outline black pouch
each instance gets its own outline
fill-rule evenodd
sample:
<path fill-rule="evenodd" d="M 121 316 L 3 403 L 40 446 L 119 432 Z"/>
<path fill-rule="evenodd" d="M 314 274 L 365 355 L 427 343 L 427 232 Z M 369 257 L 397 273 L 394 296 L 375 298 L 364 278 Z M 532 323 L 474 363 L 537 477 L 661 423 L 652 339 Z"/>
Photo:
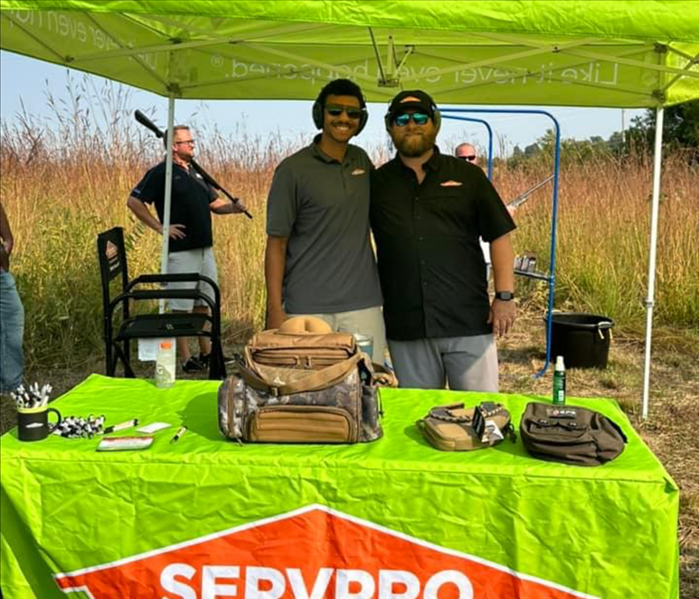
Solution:
<path fill-rule="evenodd" d="M 575 406 L 554 406 L 550 404 L 532 402 L 527 405 L 520 424 L 520 436 L 527 451 L 533 456 L 544 460 L 582 466 L 598 466 L 614 459 L 623 452 L 627 439 L 618 425 L 605 416 L 595 411 Z"/>

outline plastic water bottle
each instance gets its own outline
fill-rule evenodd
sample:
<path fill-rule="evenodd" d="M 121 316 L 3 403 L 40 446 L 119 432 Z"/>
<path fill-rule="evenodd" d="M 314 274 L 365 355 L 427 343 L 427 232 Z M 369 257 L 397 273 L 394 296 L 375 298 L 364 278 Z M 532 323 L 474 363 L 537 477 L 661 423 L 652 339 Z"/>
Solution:
<path fill-rule="evenodd" d="M 173 339 L 160 339 L 156 356 L 156 368 L 155 377 L 156 387 L 161 388 L 168 388 L 174 386 L 176 371 L 176 347 Z"/>
<path fill-rule="evenodd" d="M 566 376 L 563 356 L 557 356 L 554 369 L 553 378 L 553 395 L 552 399 L 554 405 L 565 405 L 566 385 Z"/>

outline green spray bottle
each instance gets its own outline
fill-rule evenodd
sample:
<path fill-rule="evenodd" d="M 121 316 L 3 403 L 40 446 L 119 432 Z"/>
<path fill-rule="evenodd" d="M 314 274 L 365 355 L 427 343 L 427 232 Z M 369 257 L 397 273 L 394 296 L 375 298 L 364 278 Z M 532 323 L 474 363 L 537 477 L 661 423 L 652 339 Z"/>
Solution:
<path fill-rule="evenodd" d="M 553 395 L 552 399 L 554 405 L 565 405 L 566 385 L 566 376 L 563 356 L 557 356 L 554 369 L 553 378 Z"/>

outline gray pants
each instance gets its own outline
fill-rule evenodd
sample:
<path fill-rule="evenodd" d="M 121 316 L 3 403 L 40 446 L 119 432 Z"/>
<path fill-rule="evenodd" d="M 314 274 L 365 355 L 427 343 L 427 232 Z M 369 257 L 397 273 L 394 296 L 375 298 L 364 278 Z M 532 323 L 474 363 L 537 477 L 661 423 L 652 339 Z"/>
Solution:
<path fill-rule="evenodd" d="M 404 341 L 388 340 L 390 354 L 400 388 L 443 389 L 447 382 L 451 390 L 498 392 L 498 364 L 496 344 L 492 334 L 478 336 L 433 338 Z"/>

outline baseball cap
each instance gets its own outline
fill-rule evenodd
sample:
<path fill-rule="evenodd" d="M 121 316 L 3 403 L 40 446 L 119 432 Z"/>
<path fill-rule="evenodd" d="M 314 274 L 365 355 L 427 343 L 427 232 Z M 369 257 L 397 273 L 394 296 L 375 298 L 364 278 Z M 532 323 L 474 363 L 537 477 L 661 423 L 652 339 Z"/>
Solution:
<path fill-rule="evenodd" d="M 399 113 L 409 110 L 418 110 L 424 112 L 434 121 L 434 113 L 436 106 L 432 98 L 426 93 L 420 90 L 409 90 L 401 92 L 394 97 L 389 106 L 387 116 L 392 117 Z M 407 101 L 406 98 L 415 98 Z"/>

